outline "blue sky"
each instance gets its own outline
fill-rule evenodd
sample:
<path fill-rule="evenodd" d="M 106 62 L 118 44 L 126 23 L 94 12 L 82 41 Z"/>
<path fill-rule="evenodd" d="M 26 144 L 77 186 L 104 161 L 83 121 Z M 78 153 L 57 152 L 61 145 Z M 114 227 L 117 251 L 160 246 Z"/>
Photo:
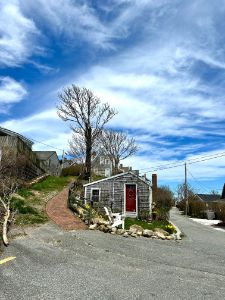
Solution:
<path fill-rule="evenodd" d="M 225 151 L 225 83 L 225 22 L 225 1 L 182 0 L 85 0 L 35 0 L 9 0 L 0 2 L 0 125 L 60 149 L 68 148 L 67 142 L 71 134 L 68 126 L 57 117 L 55 106 L 58 100 L 57 95 L 62 89 L 72 83 L 89 88 L 105 102 L 108 102 L 120 112 L 109 124 L 111 128 L 124 130 L 137 139 L 140 149 L 135 157 L 129 158 L 124 162 L 144 172 L 155 166 L 181 161 Z M 200 192 L 208 192 L 213 189 L 220 190 L 225 182 L 225 157 L 188 165 L 190 183 Z M 159 184 L 167 184 L 174 188 L 177 184 L 183 181 L 185 168 L 181 167 L 158 171 Z M 44 150 L 48 149 L 38 142 L 33 149 Z"/>

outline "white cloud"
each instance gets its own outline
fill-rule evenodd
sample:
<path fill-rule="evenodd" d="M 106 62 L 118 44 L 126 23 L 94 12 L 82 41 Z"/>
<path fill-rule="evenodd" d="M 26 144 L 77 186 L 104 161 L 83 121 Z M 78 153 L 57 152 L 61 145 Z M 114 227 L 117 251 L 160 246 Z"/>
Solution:
<path fill-rule="evenodd" d="M 1 1 L 0 6 L 0 13 L 1 17 L 0 20 L 0 65 L 5 66 L 17 66 L 24 62 L 31 56 L 33 52 L 37 50 L 34 40 L 35 36 L 39 33 L 34 23 L 31 19 L 26 18 L 21 11 L 19 4 L 17 0 L 12 0 L 10 1 Z"/>
<path fill-rule="evenodd" d="M 69 128 L 58 116 L 55 109 L 51 109 L 20 119 L 12 119 L 1 123 L 0 126 L 4 127 L 11 130 L 15 131 L 31 139 L 35 140 L 33 148 L 35 150 L 56 150 L 58 154 L 62 154 L 60 149 L 68 149 L 68 141 L 71 136 L 71 133 Z M 43 145 L 43 143 L 52 146 L 50 147 Z"/>
<path fill-rule="evenodd" d="M 27 94 L 27 92 L 24 86 L 20 83 L 16 81 L 10 77 L 0 77 L 0 110 L 3 112 L 7 112 L 8 109 L 12 104 L 17 103 L 23 100 L 23 99 Z"/>

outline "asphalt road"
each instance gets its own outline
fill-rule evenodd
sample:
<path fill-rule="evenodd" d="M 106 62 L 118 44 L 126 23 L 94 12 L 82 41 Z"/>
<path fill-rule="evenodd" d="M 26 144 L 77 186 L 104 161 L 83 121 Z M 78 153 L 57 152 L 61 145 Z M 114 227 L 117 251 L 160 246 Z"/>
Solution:
<path fill-rule="evenodd" d="M 225 233 L 216 231 L 172 212 L 171 218 L 184 232 L 186 236 L 182 241 L 166 241 L 143 238 L 126 238 L 119 236 L 114 236 L 96 231 L 79 231 L 63 232 L 55 225 L 50 223 L 38 228 L 28 230 L 27 236 L 15 239 L 0 258 L 1 259 L 11 256 L 16 256 L 16 259 L 0 265 L 0 299 L 102 299 L 225 299 Z"/>

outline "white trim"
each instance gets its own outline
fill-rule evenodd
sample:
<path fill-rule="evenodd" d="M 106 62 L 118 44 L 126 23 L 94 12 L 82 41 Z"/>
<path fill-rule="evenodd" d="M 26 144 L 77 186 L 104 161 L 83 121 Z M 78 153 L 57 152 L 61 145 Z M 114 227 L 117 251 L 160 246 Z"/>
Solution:
<path fill-rule="evenodd" d="M 91 200 L 93 195 L 92 194 L 93 190 L 99 190 L 99 198 L 98 202 L 100 202 L 101 198 L 101 188 L 91 188 L 90 198 L 90 202 Z"/>
<path fill-rule="evenodd" d="M 87 202 L 87 188 L 85 186 L 85 195 L 84 193 L 85 201 L 85 206 Z"/>
<path fill-rule="evenodd" d="M 138 215 L 138 198 L 137 187 L 137 183 L 130 182 L 132 183 L 124 183 L 124 214 L 128 216 L 129 216 L 129 214 L 135 217 L 139 216 Z M 126 209 L 126 185 L 135 185 L 136 187 L 136 212 L 127 212 Z"/>
<path fill-rule="evenodd" d="M 96 181 L 83 185 L 84 187 L 95 184 L 101 182 L 108 180 L 112 180 L 110 179 L 115 178 L 126 175 L 126 174 L 130 174 L 134 176 L 138 179 L 142 181 L 147 185 L 149 185 L 147 186 L 151 185 L 151 182 L 147 183 L 149 182 L 147 182 L 143 179 L 135 174 L 131 171 L 130 171 L 123 173 L 119 174 L 109 177 Z"/>

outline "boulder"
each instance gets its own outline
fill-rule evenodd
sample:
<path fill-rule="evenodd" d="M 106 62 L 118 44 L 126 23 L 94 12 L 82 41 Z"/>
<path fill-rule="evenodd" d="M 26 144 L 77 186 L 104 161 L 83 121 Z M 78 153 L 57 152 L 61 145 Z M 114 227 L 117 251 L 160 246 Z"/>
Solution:
<path fill-rule="evenodd" d="M 169 236 L 165 236 L 165 239 L 168 240 L 173 240 L 174 239 L 170 234 Z"/>
<path fill-rule="evenodd" d="M 123 237 L 129 237 L 129 233 L 128 232 L 124 232 Z"/>
<path fill-rule="evenodd" d="M 143 233 L 143 229 L 144 230 L 141 226 L 135 224 L 131 226 L 129 230 L 130 234 L 135 233 L 135 235 L 138 231 Z"/>
<path fill-rule="evenodd" d="M 116 233 L 119 235 L 121 235 L 125 233 L 125 230 L 123 229 L 117 229 Z"/>
<path fill-rule="evenodd" d="M 155 235 L 159 238 L 165 240 L 165 235 L 163 233 L 159 232 L 155 232 Z"/>
<path fill-rule="evenodd" d="M 136 238 L 137 236 L 137 234 L 135 233 L 131 233 L 131 235 L 129 236 Z"/>
<path fill-rule="evenodd" d="M 117 232 L 117 228 L 115 227 L 114 227 L 110 230 L 115 233 Z"/>
<path fill-rule="evenodd" d="M 152 230 L 146 229 L 143 231 L 143 236 L 146 237 L 152 237 L 154 233 Z"/>
<path fill-rule="evenodd" d="M 154 232 L 158 232 L 164 234 L 162 235 L 167 236 L 170 234 L 168 232 L 160 228 L 156 228 L 155 227 Z"/>
<path fill-rule="evenodd" d="M 89 226 L 90 231 L 91 230 L 95 230 L 97 228 L 97 224 L 93 224 Z"/>
<path fill-rule="evenodd" d="M 101 231 L 104 231 L 105 225 L 99 225 L 98 229 Z"/>
<path fill-rule="evenodd" d="M 143 232 L 144 231 L 138 231 L 136 232 L 137 236 L 142 236 Z"/>

